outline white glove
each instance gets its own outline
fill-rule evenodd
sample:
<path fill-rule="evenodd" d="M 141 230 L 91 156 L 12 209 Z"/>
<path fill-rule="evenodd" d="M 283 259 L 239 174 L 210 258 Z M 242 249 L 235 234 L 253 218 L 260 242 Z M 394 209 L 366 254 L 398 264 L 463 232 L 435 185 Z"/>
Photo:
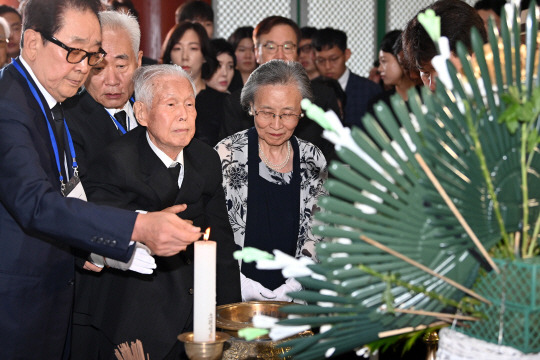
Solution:
<path fill-rule="evenodd" d="M 244 274 L 240 273 L 241 277 L 241 287 L 242 299 L 243 301 L 260 300 L 264 301 L 269 300 L 275 300 L 276 296 L 273 291 L 266 288 L 258 282 L 246 277 Z"/>
<path fill-rule="evenodd" d="M 151 253 L 150 249 L 140 242 L 136 242 L 134 250 L 131 259 L 127 263 L 103 257 L 93 253 L 90 256 L 92 263 L 99 267 L 107 266 L 125 271 L 129 270 L 143 274 L 151 274 L 156 267 L 155 259 L 149 254 Z"/>
<path fill-rule="evenodd" d="M 273 291 L 276 296 L 276 301 L 284 301 L 288 302 L 292 301 L 292 298 L 287 295 L 288 293 L 293 292 L 299 291 L 302 289 L 302 285 L 296 280 L 293 278 L 288 278 L 285 283 L 280 286 Z"/>

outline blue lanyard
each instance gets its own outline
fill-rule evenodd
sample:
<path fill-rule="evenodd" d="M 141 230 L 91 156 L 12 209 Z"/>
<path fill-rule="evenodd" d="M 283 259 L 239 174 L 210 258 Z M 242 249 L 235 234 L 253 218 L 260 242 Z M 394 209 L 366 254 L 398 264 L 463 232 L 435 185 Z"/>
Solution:
<path fill-rule="evenodd" d="M 119 122 L 114 116 L 109 113 L 108 113 L 111 118 L 117 127 L 118 129 L 122 134 L 122 135 L 126 134 L 127 131 L 126 130 Z M 129 126 L 129 119 L 126 113 L 126 125 Z M 129 127 L 128 128 L 129 130 Z"/>
<path fill-rule="evenodd" d="M 59 180 L 61 185 L 61 189 L 63 193 L 65 187 L 64 180 L 62 174 L 57 145 L 54 133 L 50 124 L 42 102 L 35 88 L 28 78 L 26 74 L 23 70 L 19 64 L 17 60 L 13 60 L 12 62 L 15 67 L 21 75 L 25 78 L 34 97 L 38 103 L 46 120 L 47 125 L 50 138 L 52 145 L 59 174 Z M 78 176 L 78 164 L 77 166 L 75 151 L 73 143 L 72 138 L 67 125 L 64 118 L 64 124 L 70 150 L 70 154 L 72 155 L 73 164 L 74 176 Z"/>
<path fill-rule="evenodd" d="M 122 134 L 123 135 L 127 133 L 125 132 L 129 131 L 129 118 L 126 111 L 126 121 L 127 131 L 126 130 L 119 122 L 114 116 L 109 113 L 108 113 L 111 118 L 115 124 Z M 133 95 L 130 99 L 132 103 L 133 102 L 135 101 Z"/>

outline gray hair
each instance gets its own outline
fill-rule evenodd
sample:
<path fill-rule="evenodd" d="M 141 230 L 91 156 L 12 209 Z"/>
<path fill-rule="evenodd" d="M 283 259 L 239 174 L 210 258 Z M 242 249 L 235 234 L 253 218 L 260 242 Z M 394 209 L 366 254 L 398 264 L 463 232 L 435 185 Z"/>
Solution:
<path fill-rule="evenodd" d="M 154 87 L 157 82 L 155 80 L 161 77 L 170 76 L 175 76 L 188 79 L 192 87 L 194 96 L 196 93 L 196 88 L 194 83 L 188 73 L 179 66 L 172 64 L 164 64 L 160 65 L 152 65 L 140 67 L 135 71 L 133 76 L 134 86 L 134 91 L 138 101 L 140 101 L 150 108 L 152 105 L 153 98 L 155 94 Z"/>
<path fill-rule="evenodd" d="M 247 111 L 254 102 L 255 96 L 260 87 L 268 85 L 286 85 L 293 84 L 297 86 L 302 98 L 313 99 L 310 81 L 303 67 L 300 63 L 291 61 L 288 62 L 281 60 L 274 59 L 261 65 L 251 73 L 241 92 L 241 104 Z"/>
<path fill-rule="evenodd" d="M 138 21 L 134 16 L 128 13 L 115 11 L 103 11 L 99 13 L 99 17 L 102 29 L 107 29 L 116 30 L 120 29 L 126 31 L 130 39 L 131 44 L 133 49 L 134 55 L 136 59 L 140 48 L 140 43 L 141 33 Z"/>
<path fill-rule="evenodd" d="M 5 38 L 8 39 L 10 35 L 10 27 L 7 21 L 1 15 L 0 17 L 0 25 L 3 29 L 4 30 Z"/>

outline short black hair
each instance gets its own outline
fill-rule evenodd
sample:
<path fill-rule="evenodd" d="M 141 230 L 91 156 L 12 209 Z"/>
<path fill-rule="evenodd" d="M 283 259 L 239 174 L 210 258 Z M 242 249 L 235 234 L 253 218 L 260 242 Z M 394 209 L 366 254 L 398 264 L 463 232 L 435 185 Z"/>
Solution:
<path fill-rule="evenodd" d="M 506 2 L 506 0 L 478 0 L 474 5 L 474 9 L 479 10 L 492 10 L 500 17 L 502 9 L 504 6 Z"/>
<path fill-rule="evenodd" d="M 217 38 L 219 39 L 214 39 L 210 40 L 213 53 L 216 57 L 220 55 L 221 54 L 225 53 L 231 56 L 233 60 L 235 68 L 236 66 L 236 59 L 235 52 L 231 44 L 224 39 L 222 38 Z"/>
<path fill-rule="evenodd" d="M 470 34 L 472 28 L 476 27 L 484 42 L 487 42 L 487 33 L 482 19 L 478 14 L 476 10 L 462 0 L 439 0 L 421 11 L 411 20 L 410 20 L 402 34 L 403 48 L 405 59 L 411 69 L 415 69 L 423 64 L 428 63 L 438 52 L 435 44 L 418 20 L 418 14 L 424 12 L 428 9 L 432 9 L 441 19 L 441 36 L 446 36 L 449 41 L 450 50 L 457 54 L 457 43 L 462 42 L 471 54 L 472 52 L 472 44 Z"/>
<path fill-rule="evenodd" d="M 240 27 L 235 30 L 229 37 L 227 41 L 232 45 L 234 52 L 237 48 L 239 44 L 243 39 L 247 38 L 252 39 L 253 33 L 254 28 L 251 26 L 247 26 L 243 27 Z"/>
<path fill-rule="evenodd" d="M 16 14 L 19 18 L 21 21 L 22 19 L 22 17 L 20 13 L 14 8 L 10 6 L 6 5 L 0 5 L 0 16 L 1 16 L 8 13 L 12 13 Z"/>
<path fill-rule="evenodd" d="M 301 39 L 312 39 L 313 36 L 317 30 L 315 27 L 311 27 L 305 26 L 300 29 L 301 31 Z"/>
<path fill-rule="evenodd" d="M 398 39 L 401 43 L 401 35 L 402 31 L 400 30 L 393 30 L 387 33 L 386 33 L 381 42 L 379 49 L 384 52 L 393 54 L 393 49 L 396 42 Z"/>
<path fill-rule="evenodd" d="M 196 0 L 185 2 L 180 8 L 177 17 L 176 22 L 179 23 L 183 21 L 196 21 L 194 20 L 210 21 L 214 22 L 214 13 L 212 7 L 204 1 Z"/>
<path fill-rule="evenodd" d="M 186 21 L 177 24 L 171 34 L 164 50 L 162 58 L 163 64 L 168 64 L 172 63 L 171 56 L 172 49 L 180 40 L 187 30 L 194 30 L 198 36 L 201 46 L 201 51 L 205 60 L 202 66 L 201 73 L 201 77 L 206 80 L 212 76 L 216 65 L 216 60 L 211 47 L 209 38 L 207 33 L 203 26 L 198 23 Z"/>
<path fill-rule="evenodd" d="M 347 36 L 345 32 L 337 29 L 327 27 L 323 29 L 317 30 L 312 37 L 312 46 L 318 51 L 325 49 L 330 49 L 336 46 L 344 52 L 347 48 Z"/>
<path fill-rule="evenodd" d="M 264 19 L 257 24 L 253 32 L 253 41 L 256 47 L 258 44 L 258 38 L 262 35 L 268 34 L 275 26 L 280 25 L 286 25 L 291 27 L 295 33 L 297 38 L 296 40 L 298 45 L 301 38 L 301 33 L 299 28 L 297 24 L 293 20 L 280 16 L 271 16 Z"/>
<path fill-rule="evenodd" d="M 98 12 L 101 7 L 100 0 L 29 0 L 26 4 L 23 17 L 23 34 L 28 28 L 39 32 L 46 36 L 51 37 L 55 35 L 63 26 L 65 22 L 65 12 L 69 9 L 75 9 L 81 11 L 85 11 L 89 10 L 95 14 L 97 20 L 99 21 Z M 23 36 L 21 39 L 21 47 L 23 47 Z M 44 44 L 48 41 L 43 37 Z"/>

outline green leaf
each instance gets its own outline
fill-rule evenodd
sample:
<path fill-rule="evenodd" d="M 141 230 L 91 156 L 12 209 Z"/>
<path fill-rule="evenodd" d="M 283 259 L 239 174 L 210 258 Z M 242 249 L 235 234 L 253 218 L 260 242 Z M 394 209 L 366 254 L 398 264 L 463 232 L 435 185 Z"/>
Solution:
<path fill-rule="evenodd" d="M 529 134 L 527 140 L 527 152 L 531 153 L 540 142 L 540 136 L 537 130 L 536 129 L 532 129 Z"/>

